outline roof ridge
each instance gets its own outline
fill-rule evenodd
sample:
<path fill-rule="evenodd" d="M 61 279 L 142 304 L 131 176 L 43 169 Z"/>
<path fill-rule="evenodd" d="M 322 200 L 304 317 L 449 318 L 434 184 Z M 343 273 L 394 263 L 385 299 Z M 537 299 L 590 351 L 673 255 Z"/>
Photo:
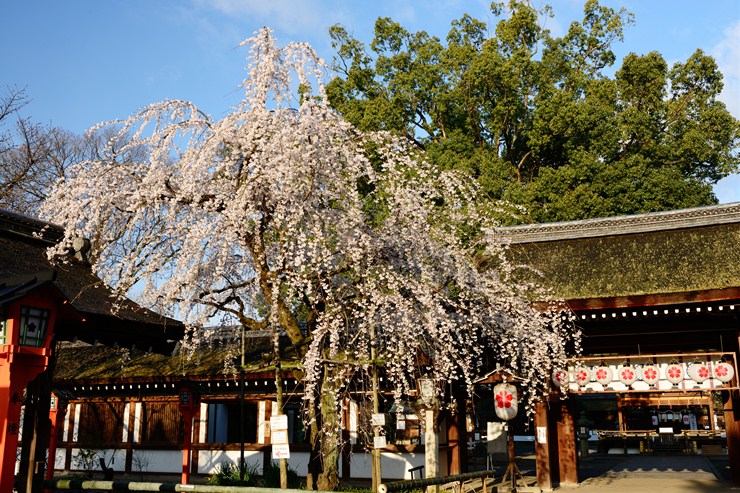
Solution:
<path fill-rule="evenodd" d="M 50 244 L 56 244 L 64 237 L 64 227 L 54 224 L 29 216 L 0 208 L 0 231 L 8 232 L 20 236 L 30 238 Z"/>
<path fill-rule="evenodd" d="M 571 221 L 502 227 L 496 228 L 495 233 L 505 243 L 521 243 L 542 242 L 595 237 L 634 234 L 726 224 L 740 223 L 740 202 L 734 203 L 658 212 Z"/>

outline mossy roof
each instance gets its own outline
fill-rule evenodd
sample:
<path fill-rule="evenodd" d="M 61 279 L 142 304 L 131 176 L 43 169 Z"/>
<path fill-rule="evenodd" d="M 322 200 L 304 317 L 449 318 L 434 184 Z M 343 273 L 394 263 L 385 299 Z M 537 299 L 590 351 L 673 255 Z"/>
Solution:
<path fill-rule="evenodd" d="M 622 297 L 721 290 L 740 288 L 740 203 L 725 205 L 593 220 L 500 228 L 497 233 L 501 241 L 509 245 L 509 258 L 516 264 L 525 264 L 539 272 L 539 276 L 522 269 L 523 276 L 538 280 L 552 289 L 556 296 L 567 300 Z"/>
<path fill-rule="evenodd" d="M 218 379 L 236 375 L 240 358 L 240 344 L 236 341 L 216 341 L 211 344 L 203 344 L 191 351 L 179 347 L 172 355 L 167 355 L 135 349 L 112 347 L 100 344 L 90 344 L 75 342 L 61 342 L 56 349 L 57 359 L 54 369 L 54 381 L 59 385 L 74 381 L 105 382 L 118 382 L 158 380 L 207 379 Z M 263 374 L 271 363 L 262 356 L 270 357 L 273 346 L 268 333 L 265 337 L 248 337 L 245 341 L 245 364 L 247 373 L 254 376 Z"/>

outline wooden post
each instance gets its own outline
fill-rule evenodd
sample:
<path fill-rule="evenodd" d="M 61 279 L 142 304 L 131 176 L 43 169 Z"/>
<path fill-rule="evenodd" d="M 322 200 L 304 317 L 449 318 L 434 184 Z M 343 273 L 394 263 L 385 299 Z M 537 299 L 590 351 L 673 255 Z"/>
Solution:
<path fill-rule="evenodd" d="M 439 470 L 439 441 L 436 426 L 436 410 L 433 408 L 428 408 L 424 410 L 425 416 L 425 478 L 434 478 L 438 476 Z M 427 486 L 427 493 L 435 493 L 439 491 L 439 485 Z"/>
<path fill-rule="evenodd" d="M 350 430 L 351 410 L 350 400 L 345 398 L 343 408 L 344 424 L 342 427 L 342 440 L 343 444 L 341 457 L 342 471 L 342 480 L 348 482 L 351 478 L 351 457 L 352 447 Z"/>
<path fill-rule="evenodd" d="M 730 471 L 731 473 L 731 485 L 734 489 L 740 487 L 740 397 L 737 390 L 722 391 L 722 396 L 724 404 L 724 415 L 727 445 Z"/>
<path fill-rule="evenodd" d="M 561 401 L 557 425 L 557 445 L 559 460 L 559 473 L 561 485 L 574 485 L 578 484 L 578 460 L 577 441 L 575 425 L 572 412 L 571 411 L 573 402 L 571 398 L 567 401 Z"/>
<path fill-rule="evenodd" d="M 453 385 L 453 391 L 455 394 L 456 408 L 454 413 L 448 413 L 446 420 L 448 424 L 447 429 L 447 437 L 449 446 L 448 461 L 448 474 L 459 474 L 467 472 L 467 448 L 466 397 L 465 390 L 461 382 L 457 381 Z"/>
<path fill-rule="evenodd" d="M 548 440 L 549 429 L 547 403 L 539 400 L 535 405 L 534 423 L 535 425 L 535 444 L 536 466 L 536 475 L 538 487 L 544 490 L 549 490 L 553 489 L 553 483 L 551 463 L 551 457 Z"/>

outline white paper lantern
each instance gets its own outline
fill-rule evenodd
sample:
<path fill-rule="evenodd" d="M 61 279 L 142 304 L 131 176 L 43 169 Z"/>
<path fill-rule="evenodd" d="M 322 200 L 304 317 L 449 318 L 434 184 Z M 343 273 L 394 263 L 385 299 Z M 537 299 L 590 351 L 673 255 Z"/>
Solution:
<path fill-rule="evenodd" d="M 624 365 L 617 370 L 618 380 L 623 384 L 629 387 L 637 380 L 638 374 L 637 370 L 631 365 Z"/>
<path fill-rule="evenodd" d="M 697 383 L 701 383 L 707 380 L 711 375 L 711 371 L 708 364 L 704 362 L 694 362 L 689 365 L 687 371 L 688 376 Z"/>
<path fill-rule="evenodd" d="M 580 386 L 584 386 L 591 382 L 591 372 L 588 368 L 584 367 L 577 367 L 575 371 L 575 377 L 576 383 Z"/>
<path fill-rule="evenodd" d="M 683 424 L 688 426 L 690 424 L 690 420 L 689 415 L 683 415 L 682 418 Z"/>
<path fill-rule="evenodd" d="M 650 364 L 642 367 L 641 372 L 642 381 L 652 386 L 656 384 L 660 378 L 660 374 L 659 369 L 657 366 Z"/>
<path fill-rule="evenodd" d="M 612 369 L 608 366 L 603 365 L 598 367 L 594 370 L 594 377 L 597 382 L 605 386 L 612 382 L 613 378 L 613 373 Z"/>
<path fill-rule="evenodd" d="M 567 385 L 569 379 L 567 371 L 562 369 L 555 369 L 552 373 L 551 378 L 554 384 L 558 387 L 563 387 Z"/>
<path fill-rule="evenodd" d="M 672 363 L 667 366 L 665 372 L 665 378 L 673 384 L 677 384 L 684 380 L 684 371 L 682 365 L 677 363 Z"/>
<path fill-rule="evenodd" d="M 714 365 L 714 374 L 715 378 L 724 383 L 730 382 L 735 374 L 734 367 L 730 363 L 724 362 L 720 362 Z"/>
<path fill-rule="evenodd" d="M 496 384 L 494 388 L 494 406 L 496 415 L 501 419 L 506 421 L 510 420 L 516 416 L 518 411 L 518 405 L 517 390 L 513 385 L 506 383 Z"/>
<path fill-rule="evenodd" d="M 651 418 L 651 422 L 653 426 L 658 426 L 659 422 L 659 420 L 658 415 L 652 415 Z"/>

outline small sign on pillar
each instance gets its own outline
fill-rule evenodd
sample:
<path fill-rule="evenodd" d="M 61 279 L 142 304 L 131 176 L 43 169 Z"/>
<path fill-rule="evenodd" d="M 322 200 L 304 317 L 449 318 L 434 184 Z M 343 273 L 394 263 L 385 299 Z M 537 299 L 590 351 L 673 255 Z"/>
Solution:
<path fill-rule="evenodd" d="M 278 415 L 272 417 L 270 421 L 271 434 L 272 454 L 272 459 L 286 459 L 290 458 L 290 451 L 288 431 L 288 419 L 287 415 Z"/>

